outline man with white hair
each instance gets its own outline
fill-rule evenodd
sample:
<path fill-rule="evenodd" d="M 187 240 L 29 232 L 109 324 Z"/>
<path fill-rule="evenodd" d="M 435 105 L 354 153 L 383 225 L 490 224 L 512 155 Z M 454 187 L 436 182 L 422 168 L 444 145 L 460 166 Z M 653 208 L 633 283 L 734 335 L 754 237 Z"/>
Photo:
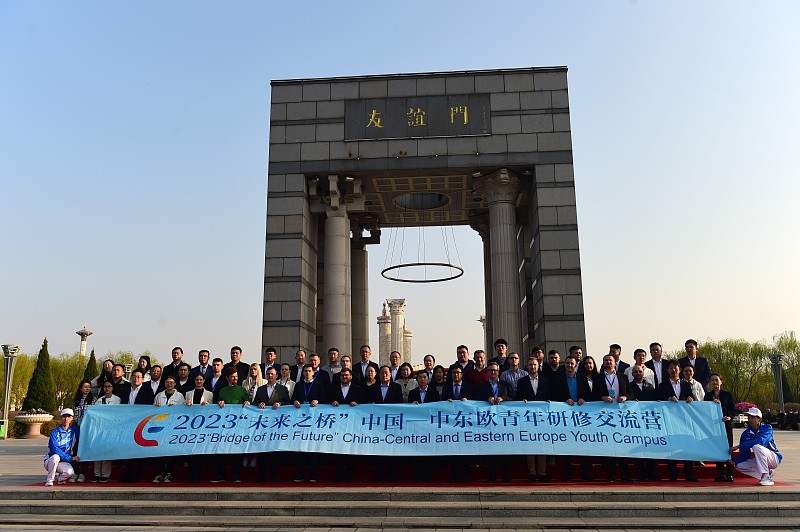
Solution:
<path fill-rule="evenodd" d="M 762 412 L 757 408 L 753 407 L 747 411 L 748 421 L 748 428 L 740 435 L 740 444 L 731 448 L 731 453 L 738 449 L 740 454 L 729 462 L 734 464 L 737 470 L 749 476 L 759 479 L 759 484 L 763 486 L 774 486 L 773 471 L 782 462 L 782 455 L 778 451 L 773 438 L 773 431 L 771 425 L 762 423 Z"/>

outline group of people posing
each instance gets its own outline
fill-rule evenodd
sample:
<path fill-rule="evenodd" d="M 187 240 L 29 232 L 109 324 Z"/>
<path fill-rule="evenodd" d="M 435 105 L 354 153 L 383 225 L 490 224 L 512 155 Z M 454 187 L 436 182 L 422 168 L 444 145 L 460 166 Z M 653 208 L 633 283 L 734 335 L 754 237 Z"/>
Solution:
<path fill-rule="evenodd" d="M 210 351 L 200 350 L 196 367 L 183 361 L 183 350 L 176 346 L 172 351 L 172 364 L 151 366 L 149 357 L 143 356 L 127 380 L 124 367 L 106 359 L 102 373 L 92 381 L 81 381 L 70 411 L 78 426 L 88 406 L 112 404 L 141 404 L 163 406 L 179 404 L 242 404 L 274 409 L 286 404 L 333 405 L 428 403 L 439 401 L 475 400 L 498 404 L 504 401 L 558 401 L 577 406 L 590 401 L 714 401 L 720 405 L 731 451 L 741 450 L 736 460 L 749 463 L 739 469 L 765 482 L 780 461 L 769 424 L 751 423 L 750 440 L 733 447 L 732 422 L 736 412 L 732 395 L 723 388 L 723 377 L 712 371 L 708 360 L 698 355 L 697 341 L 685 341 L 686 356 L 674 361 L 662 357 L 662 346 L 655 342 L 649 346 L 650 359 L 642 348 L 635 350 L 633 366 L 620 360 L 621 346 L 612 344 L 600 363 L 573 345 L 563 360 L 560 351 L 534 348 L 523 364 L 518 353 L 509 351 L 506 340 L 497 339 L 491 360 L 483 350 L 475 351 L 471 360 L 467 346 L 458 345 L 455 362 L 446 367 L 437 364 L 433 355 L 426 355 L 418 372 L 395 351 L 390 354 L 388 365 L 380 366 L 371 360 L 372 351 L 366 344 L 359 349 L 360 360 L 355 362 L 336 348 L 329 349 L 324 367 L 318 354 L 297 350 L 294 365 L 276 363 L 277 351 L 267 347 L 262 364 L 241 362 L 242 349 L 234 345 L 227 364 L 220 358 L 210 359 Z M 226 462 L 230 462 L 232 481 L 240 481 L 242 467 L 259 466 L 258 480 L 265 480 L 268 468 L 272 481 L 277 480 L 279 462 L 273 452 L 255 456 L 236 456 L 215 460 L 217 467 L 212 482 L 226 480 Z M 547 467 L 555 463 L 554 457 L 529 456 L 525 459 L 529 482 L 549 482 Z M 510 481 L 514 454 L 485 457 L 489 482 L 494 482 L 498 466 L 503 480 Z M 633 482 L 627 458 L 606 458 L 607 481 Z M 564 457 L 564 481 L 573 480 L 573 461 L 579 461 L 582 481 L 592 481 L 592 457 Z M 309 481 L 316 481 L 318 456 L 310 452 L 299 460 L 295 480 L 303 481 L 307 468 Z M 639 480 L 658 481 L 656 459 L 635 459 L 635 465 Z M 160 458 L 154 482 L 171 482 L 176 458 Z M 127 460 L 121 481 L 138 482 L 141 478 L 142 460 Z M 451 482 L 467 481 L 467 462 L 461 457 L 450 462 Z M 352 478 L 353 459 L 345 456 L 337 461 L 336 480 L 347 481 Z M 717 464 L 716 482 L 733 482 L 734 460 Z M 111 462 L 94 463 L 94 482 L 107 482 L 111 473 Z M 382 467 L 379 459 L 375 467 L 375 481 L 382 481 L 386 472 L 395 481 L 398 469 Z M 195 456 L 187 459 L 190 481 L 197 481 L 202 467 L 192 463 L 204 458 Z M 696 483 L 692 461 L 683 461 L 684 479 Z M 670 481 L 678 480 L 678 461 L 667 461 Z M 430 480 L 431 468 L 419 468 L 414 480 Z M 46 460 L 54 455 L 67 464 L 69 453 L 55 453 L 51 435 L 51 450 Z M 79 466 L 68 476 L 71 481 L 86 481 Z M 774 454 L 759 452 L 749 453 L 754 444 Z"/>

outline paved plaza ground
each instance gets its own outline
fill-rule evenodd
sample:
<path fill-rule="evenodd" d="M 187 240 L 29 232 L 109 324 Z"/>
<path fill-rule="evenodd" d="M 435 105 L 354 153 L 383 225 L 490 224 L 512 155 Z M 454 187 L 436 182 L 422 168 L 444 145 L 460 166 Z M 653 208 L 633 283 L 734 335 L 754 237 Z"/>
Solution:
<path fill-rule="evenodd" d="M 0 440 L 0 498 L 7 491 L 36 493 L 43 491 L 44 471 L 42 464 L 42 456 L 46 450 L 46 439 L 38 440 Z M 775 475 L 776 486 L 769 488 L 759 487 L 754 479 L 738 477 L 734 484 L 719 484 L 706 480 L 694 486 L 688 487 L 683 483 L 679 489 L 704 491 L 725 489 L 738 495 L 752 493 L 752 501 L 759 501 L 759 491 L 763 496 L 764 490 L 788 492 L 792 500 L 800 500 L 800 431 L 776 431 L 776 442 L 785 458 Z M 199 531 L 246 530 L 269 532 L 376 532 L 380 530 L 395 532 L 408 532 L 408 528 L 331 528 L 319 527 L 309 528 L 281 527 L 271 518 L 269 527 L 235 526 L 235 518 L 228 525 L 200 526 L 183 525 L 179 526 L 115 526 L 107 524 L 101 527 L 94 525 L 70 525 L 70 516 L 64 516 L 63 524 L 57 526 L 59 532 L 73 530 L 80 531 L 101 530 L 105 532 L 130 531 L 142 532 L 176 530 L 187 532 Z M 613 492 L 617 497 L 629 490 L 633 501 L 639 493 L 650 491 L 660 493 L 670 489 L 670 483 L 663 482 L 654 486 L 613 484 Z M 544 528 L 523 528 L 517 520 L 497 529 L 471 527 L 463 531 L 476 532 L 546 530 L 550 532 L 562 529 L 551 526 Z M 252 484 L 230 484 L 193 488 L 193 491 L 219 492 L 240 490 L 245 491 L 254 489 Z M 548 489 L 540 486 L 515 485 L 506 488 L 510 498 L 530 496 L 538 490 Z M 19 531 L 40 531 L 44 529 L 43 525 L 0 524 L 0 530 Z M 734 518 L 719 523 L 713 530 L 770 530 L 769 526 L 762 528 L 743 527 L 737 529 Z M 607 531 L 616 530 L 659 530 L 645 526 L 631 528 L 627 525 L 619 528 L 579 528 L 583 531 L 590 530 Z M 87 483 L 82 486 L 87 490 L 99 490 L 122 487 L 114 482 L 104 485 Z M 462 528 L 413 528 L 414 532 L 461 532 Z M 585 487 L 577 483 L 573 485 L 562 485 L 555 489 L 563 491 L 586 492 Z M 676 530 L 711 530 L 713 528 L 694 527 L 688 522 L 686 527 L 680 527 Z M 130 490 L 152 492 L 163 487 L 148 487 L 127 488 Z M 603 504 L 603 493 L 611 493 L 611 486 L 599 492 L 597 504 Z M 397 486 L 382 486 L 381 490 L 405 490 L 410 489 Z M 180 491 L 190 488 L 169 487 L 175 491 L 176 501 L 180 501 Z M 285 489 L 298 490 L 298 494 L 308 490 L 309 486 Z M 736 441 L 742 429 L 736 429 L 734 434 Z M 77 486 L 68 486 L 69 490 L 82 489 Z M 676 528 L 673 523 L 669 529 L 674 532 Z M 783 526 L 782 530 L 794 530 Z M 329 491 L 333 488 L 319 488 Z M 400 518 L 398 525 L 403 526 Z M 797 493 L 796 499 L 792 493 Z"/>

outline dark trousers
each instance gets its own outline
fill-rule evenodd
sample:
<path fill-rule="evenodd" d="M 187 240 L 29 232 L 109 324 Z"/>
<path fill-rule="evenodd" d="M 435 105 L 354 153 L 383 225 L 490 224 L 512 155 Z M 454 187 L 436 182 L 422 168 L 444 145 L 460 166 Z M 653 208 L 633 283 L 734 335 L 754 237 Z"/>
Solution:
<path fill-rule="evenodd" d="M 667 462 L 670 480 L 675 480 L 678 476 L 678 465 L 679 461 L 675 460 L 670 460 Z M 693 465 L 693 461 L 683 461 L 684 470 L 685 478 L 688 479 L 694 478 Z"/>
<path fill-rule="evenodd" d="M 487 455 L 486 460 L 488 471 L 487 482 L 495 482 L 496 478 L 496 466 L 499 464 L 503 481 L 506 482 L 511 482 L 510 471 L 510 457 L 502 455 Z"/>
<path fill-rule="evenodd" d="M 625 458 L 614 458 L 610 457 L 605 459 L 608 475 L 608 480 L 611 481 L 615 480 L 617 469 L 619 469 L 621 480 L 630 480 L 628 469 L 628 460 Z"/>
<path fill-rule="evenodd" d="M 317 480 L 318 460 L 318 453 L 296 453 L 297 463 L 297 470 L 295 480 L 302 480 L 304 477 L 304 472 L 307 465 L 309 469 L 309 480 Z"/>
<path fill-rule="evenodd" d="M 591 458 L 583 456 L 584 457 L 564 456 L 564 475 L 565 481 L 569 482 L 573 479 L 572 463 L 578 457 L 580 461 L 580 466 L 581 476 L 584 481 L 590 481 L 592 477 L 590 473 L 591 462 Z"/>
<path fill-rule="evenodd" d="M 266 480 L 267 470 L 268 468 L 271 482 L 276 482 L 278 479 L 279 461 L 279 457 L 281 453 L 276 451 L 277 452 L 262 453 L 258 455 L 259 472 L 258 481 L 262 482 Z"/>
<path fill-rule="evenodd" d="M 237 454 L 238 455 L 218 456 L 217 459 L 217 463 L 218 467 L 217 472 L 217 477 L 223 479 L 226 477 L 226 470 L 227 462 L 230 461 L 233 481 L 240 480 L 243 455 Z"/>

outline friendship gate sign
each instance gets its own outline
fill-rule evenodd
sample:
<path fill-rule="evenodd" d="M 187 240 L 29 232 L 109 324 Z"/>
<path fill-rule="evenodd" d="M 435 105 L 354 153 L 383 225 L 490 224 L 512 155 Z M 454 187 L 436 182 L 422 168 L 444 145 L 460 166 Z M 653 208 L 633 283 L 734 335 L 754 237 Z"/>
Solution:
<path fill-rule="evenodd" d="M 609 456 L 691 460 L 725 461 L 730 456 L 720 406 L 712 402 L 696 401 L 690 404 L 669 402 L 586 403 L 582 406 L 542 402 L 508 402 L 495 406 L 477 400 L 416 404 L 340 406 L 283 406 L 274 410 L 232 405 L 221 408 L 217 405 L 157 407 L 134 405 L 106 405 L 87 409 L 81 428 L 78 455 L 86 461 L 201 454 L 235 454 L 277 451 L 292 451 L 368 455 L 422 456 L 491 454 Z"/>

